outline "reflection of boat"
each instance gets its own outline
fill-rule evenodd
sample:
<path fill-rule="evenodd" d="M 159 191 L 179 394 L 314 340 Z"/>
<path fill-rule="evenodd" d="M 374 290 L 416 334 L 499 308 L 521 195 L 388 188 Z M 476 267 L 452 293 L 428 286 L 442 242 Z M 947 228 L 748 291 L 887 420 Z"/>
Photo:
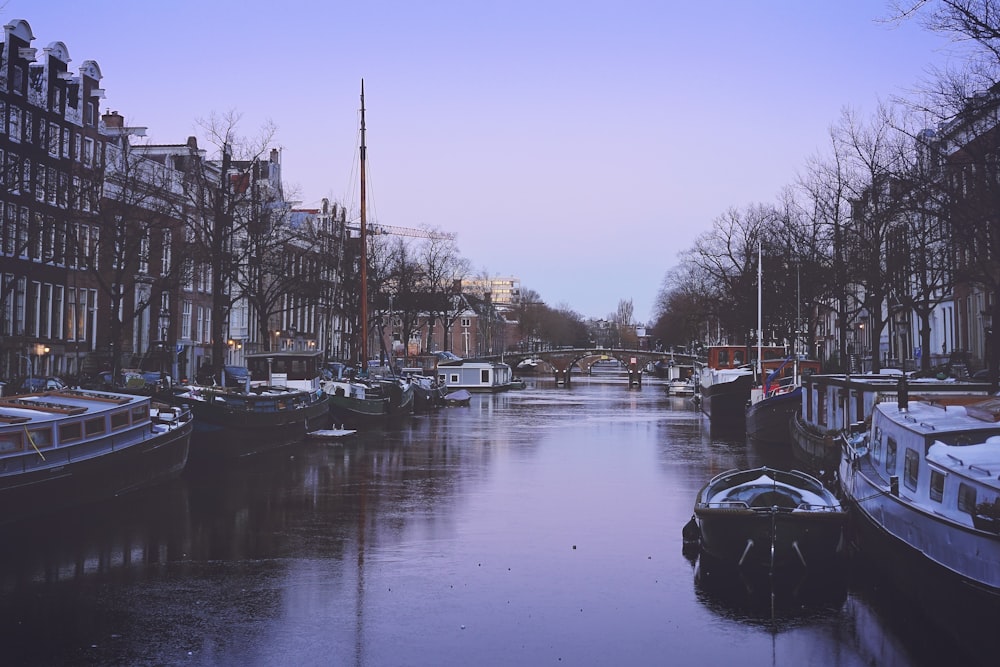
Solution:
<path fill-rule="evenodd" d="M 897 575 L 906 574 L 908 593 L 918 595 L 940 581 L 953 597 L 966 599 L 985 616 L 995 618 L 1000 609 L 1000 426 L 1000 397 L 954 396 L 922 401 L 909 400 L 909 387 L 902 381 L 896 399 L 875 404 L 867 431 L 842 437 L 843 455 L 839 470 L 842 493 L 858 518 L 859 545 L 873 560 L 891 564 Z"/>
<path fill-rule="evenodd" d="M 816 571 L 802 570 L 788 573 L 789 576 L 774 576 L 762 570 L 750 571 L 703 555 L 698 558 L 695 568 L 694 580 L 697 597 L 707 607 L 723 617 L 754 625 L 759 625 L 775 630 L 785 630 L 820 616 L 839 614 L 847 598 L 847 567 L 840 567 Z"/>
<path fill-rule="evenodd" d="M 65 389 L 41 394 L 30 394 L 0 399 L 0 502 L 5 509 L 0 524 L 42 512 L 118 495 L 178 476 L 184 468 L 188 457 L 192 423 L 191 412 L 154 404 L 149 396 L 74 389 Z"/>
<path fill-rule="evenodd" d="M 742 566 L 762 566 L 769 569 L 791 565 L 812 567 L 835 560 L 842 552 L 842 534 L 846 516 L 837 499 L 819 480 L 799 471 L 782 471 L 764 467 L 750 470 L 733 470 L 717 475 L 702 488 L 695 502 L 694 519 L 700 531 L 702 551 L 717 559 Z"/>

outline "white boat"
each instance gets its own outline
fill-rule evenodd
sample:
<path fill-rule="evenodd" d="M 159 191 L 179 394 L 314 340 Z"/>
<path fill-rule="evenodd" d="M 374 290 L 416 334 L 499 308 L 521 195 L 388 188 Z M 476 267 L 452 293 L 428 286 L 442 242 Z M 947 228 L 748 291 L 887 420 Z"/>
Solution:
<path fill-rule="evenodd" d="M 510 390 L 515 387 L 511 368 L 507 363 L 484 360 L 455 358 L 449 360 L 439 361 L 437 365 L 439 382 L 447 387 L 449 391 L 464 389 L 474 392 L 497 392 Z"/>
<path fill-rule="evenodd" d="M 1000 608 L 1000 426 L 1000 398 L 958 395 L 918 401 L 911 400 L 904 384 L 896 398 L 875 404 L 868 430 L 842 437 L 843 455 L 839 470 L 842 495 L 858 517 L 859 545 L 879 564 L 885 565 L 909 594 L 936 587 L 950 597 L 967 596 L 987 618 L 995 618 Z"/>
<path fill-rule="evenodd" d="M 666 386 L 667 392 L 669 396 L 693 396 L 695 392 L 695 385 L 691 378 L 674 378 L 669 381 Z"/>
<path fill-rule="evenodd" d="M 320 440 L 330 440 L 342 438 L 356 433 L 358 431 L 354 429 L 349 429 L 341 427 L 329 429 L 319 429 L 308 433 L 307 437 L 311 439 Z"/>
<path fill-rule="evenodd" d="M 193 424 L 191 411 L 157 404 L 148 396 L 79 389 L 63 389 L 49 392 L 0 398 L 0 506 L 5 507 L 0 524 L 67 507 L 116 496 L 177 477 L 182 472 L 187 462 Z"/>

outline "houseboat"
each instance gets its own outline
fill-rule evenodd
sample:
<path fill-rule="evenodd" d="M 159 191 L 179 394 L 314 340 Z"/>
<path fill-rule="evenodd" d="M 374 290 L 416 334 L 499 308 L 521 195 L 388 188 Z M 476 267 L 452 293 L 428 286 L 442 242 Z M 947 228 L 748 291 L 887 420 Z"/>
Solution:
<path fill-rule="evenodd" d="M 514 387 L 514 381 L 511 367 L 507 363 L 483 360 L 466 359 L 455 357 L 451 359 L 438 360 L 437 371 L 439 383 L 447 386 L 449 391 L 463 389 L 473 392 L 495 392 L 506 391 Z"/>
<path fill-rule="evenodd" d="M 876 567 L 887 573 L 909 595 L 966 600 L 988 624 L 1000 610 L 1000 422 L 1000 398 L 963 395 L 942 396 L 934 399 L 914 400 L 904 382 L 893 400 L 882 396 L 872 409 L 870 426 L 842 434 L 843 455 L 839 468 L 839 483 L 844 501 L 857 517 L 858 545 Z"/>
<path fill-rule="evenodd" d="M 46 512 L 116 496 L 174 478 L 182 472 L 187 462 L 193 425 L 191 411 L 157 404 L 148 396 L 79 389 L 63 389 L 54 391 L 0 398 L 0 503 L 6 510 L 0 520 L 5 523 Z"/>
<path fill-rule="evenodd" d="M 244 387 L 230 387 L 199 385 L 178 385 L 156 395 L 173 405 L 187 406 L 194 412 L 195 422 L 191 451 L 192 460 L 220 460 L 237 458 L 258 453 L 303 440 L 309 431 L 328 428 L 331 422 L 329 399 L 319 385 L 319 353 L 276 352 L 247 355 L 246 362 L 251 376 Z"/>
<path fill-rule="evenodd" d="M 751 390 L 760 382 L 757 376 L 757 358 L 750 355 L 757 352 L 762 360 L 761 369 L 765 374 L 780 366 L 787 355 L 785 348 L 781 346 L 765 346 L 756 348 L 739 345 L 715 345 L 707 347 L 705 360 L 700 363 L 697 371 L 699 403 L 702 411 L 709 419 L 712 426 L 743 430 L 745 426 L 745 410 L 751 398 Z"/>
<path fill-rule="evenodd" d="M 832 374 L 814 374 L 802 377 L 801 409 L 792 416 L 790 426 L 793 455 L 808 469 L 815 472 L 826 472 L 836 470 L 841 458 L 840 434 L 852 424 L 869 420 L 874 407 L 879 400 L 894 400 L 901 380 L 906 379 L 908 391 L 916 401 L 923 397 L 929 399 L 952 395 L 987 396 L 989 388 L 988 383 L 980 383 L 932 379 L 907 379 L 898 371 L 886 371 L 880 374 L 858 375 Z"/>

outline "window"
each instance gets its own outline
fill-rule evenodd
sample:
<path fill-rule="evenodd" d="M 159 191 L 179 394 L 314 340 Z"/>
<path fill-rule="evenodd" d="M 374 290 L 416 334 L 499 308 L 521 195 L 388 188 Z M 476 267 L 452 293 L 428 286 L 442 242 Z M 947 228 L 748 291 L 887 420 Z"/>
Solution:
<path fill-rule="evenodd" d="M 937 502 L 941 502 L 943 497 L 945 480 L 945 475 L 937 470 L 932 470 L 930 474 L 930 499 Z"/>
<path fill-rule="evenodd" d="M 163 230 L 161 253 L 161 276 L 165 276 L 169 275 L 171 267 L 171 230 Z"/>
<path fill-rule="evenodd" d="M 977 496 L 975 488 L 965 483 L 960 483 L 958 495 L 958 510 L 974 515 L 976 508 L 976 502 Z"/>
<path fill-rule="evenodd" d="M 59 437 L 61 443 L 66 443 L 82 439 L 82 422 L 71 422 L 59 426 Z"/>
<path fill-rule="evenodd" d="M 94 140 L 91 138 L 85 138 L 82 159 L 83 165 L 91 165 L 94 158 Z"/>
<path fill-rule="evenodd" d="M 28 432 L 30 441 L 34 446 L 36 448 L 41 449 L 53 446 L 53 430 L 50 426 L 49 428 L 39 429 L 33 429 Z"/>
<path fill-rule="evenodd" d="M 60 128 L 58 124 L 54 123 L 49 123 L 48 125 L 47 142 L 49 154 L 54 157 L 58 157 L 60 148 Z"/>
<path fill-rule="evenodd" d="M 112 430 L 118 430 L 129 426 L 130 420 L 129 410 L 122 410 L 117 412 L 112 413 L 110 417 L 111 427 Z"/>
<path fill-rule="evenodd" d="M 84 430 L 87 437 L 98 435 L 105 433 L 107 429 L 105 419 L 102 417 L 95 418 L 86 420 L 84 424 Z"/>
<path fill-rule="evenodd" d="M 144 406 L 132 408 L 132 416 L 131 416 L 133 423 L 138 424 L 149 421 L 150 417 L 148 409 Z"/>
<path fill-rule="evenodd" d="M 182 307 L 182 320 L 181 337 L 184 339 L 191 340 L 192 309 L 192 301 L 184 301 Z"/>
<path fill-rule="evenodd" d="M 895 472 L 896 467 L 897 447 L 896 440 L 890 436 L 887 440 L 887 448 L 885 466 L 886 471 L 891 474 Z"/>
<path fill-rule="evenodd" d="M 480 384 L 490 384 L 490 370 L 486 369 L 481 371 L 481 377 Z"/>
<path fill-rule="evenodd" d="M 471 318 L 462 318 L 461 321 L 461 326 L 464 327 L 470 327 L 471 325 Z"/>
<path fill-rule="evenodd" d="M 10 127 L 9 136 L 11 141 L 20 142 L 21 138 L 22 127 L 21 123 L 22 117 L 22 112 L 20 108 L 14 106 L 10 106 Z"/>
<path fill-rule="evenodd" d="M 904 485 L 911 490 L 916 490 L 918 480 L 919 468 L 919 454 L 914 450 L 907 448 L 904 454 Z"/>
<path fill-rule="evenodd" d="M 8 433 L 0 434 L 0 454 L 21 451 L 23 447 L 21 432 L 10 432 Z"/>
<path fill-rule="evenodd" d="M 25 86 L 24 75 L 24 69 L 22 65 L 16 64 L 13 68 L 12 81 L 10 91 L 18 95 L 23 95 Z"/>

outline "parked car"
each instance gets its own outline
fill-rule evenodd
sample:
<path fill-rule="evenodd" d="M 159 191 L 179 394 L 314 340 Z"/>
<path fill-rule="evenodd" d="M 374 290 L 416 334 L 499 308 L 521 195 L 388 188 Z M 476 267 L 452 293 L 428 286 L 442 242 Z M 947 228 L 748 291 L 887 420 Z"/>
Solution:
<path fill-rule="evenodd" d="M 52 376 L 47 377 L 41 376 L 39 377 L 29 377 L 24 379 L 19 387 L 19 393 L 34 393 L 44 391 L 63 389 L 68 386 L 62 379 Z"/>
<path fill-rule="evenodd" d="M 226 386 L 235 387 L 245 386 L 246 381 L 250 379 L 250 372 L 245 366 L 225 365 L 224 367 L 226 382 Z"/>
<path fill-rule="evenodd" d="M 162 374 L 158 371 L 150 371 L 138 369 L 121 369 L 119 378 L 115 381 L 112 370 L 106 370 L 99 373 L 87 385 L 91 388 L 106 390 L 128 389 L 152 392 L 164 384 L 168 386 L 172 383 L 169 375 Z"/>
<path fill-rule="evenodd" d="M 250 376 L 250 372 L 245 366 L 229 365 L 224 365 L 223 369 L 225 373 L 225 386 L 230 387 L 242 387 Z M 207 385 L 213 385 L 217 383 L 216 378 L 212 375 L 210 366 L 203 366 L 199 371 L 196 377 L 198 384 Z"/>

